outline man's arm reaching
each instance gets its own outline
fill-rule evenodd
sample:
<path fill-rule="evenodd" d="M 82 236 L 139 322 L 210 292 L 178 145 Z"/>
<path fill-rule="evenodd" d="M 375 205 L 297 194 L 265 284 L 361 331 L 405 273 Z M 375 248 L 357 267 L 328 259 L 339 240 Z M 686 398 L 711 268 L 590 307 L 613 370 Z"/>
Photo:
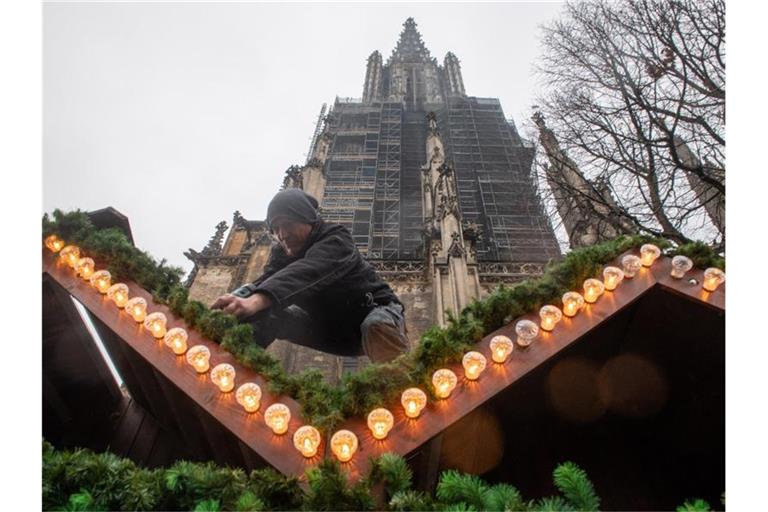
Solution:
<path fill-rule="evenodd" d="M 254 293 L 254 290 L 257 285 L 285 266 L 287 257 L 279 245 L 274 245 L 271 250 L 269 259 L 263 273 L 257 280 L 252 283 L 248 283 L 233 291 L 220 297 L 211 305 L 211 309 L 217 309 L 234 315 L 239 318 L 244 318 L 271 307 L 272 301 L 270 297 L 263 293 Z"/>
<path fill-rule="evenodd" d="M 256 293 L 247 298 L 240 297 L 230 294 L 225 295 L 217 299 L 211 306 L 212 309 L 220 309 L 239 318 L 243 318 L 248 317 L 268 308 L 272 306 L 272 301 L 270 297 L 261 293 Z"/>

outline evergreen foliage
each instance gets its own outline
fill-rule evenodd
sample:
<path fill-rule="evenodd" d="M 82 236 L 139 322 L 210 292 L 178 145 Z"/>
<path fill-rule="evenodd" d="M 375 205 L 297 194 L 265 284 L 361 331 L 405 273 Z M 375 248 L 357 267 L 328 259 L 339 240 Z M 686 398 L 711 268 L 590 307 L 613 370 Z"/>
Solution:
<path fill-rule="evenodd" d="M 369 478 L 372 481 L 383 481 L 387 498 L 391 499 L 396 495 L 407 491 L 411 488 L 412 482 L 412 472 L 402 457 L 391 453 L 385 453 L 376 459 L 372 460 Z"/>
<path fill-rule="evenodd" d="M 565 462 L 557 467 L 554 471 L 553 476 L 556 487 L 570 503 L 574 504 L 577 510 L 588 511 L 596 511 L 599 509 L 600 501 L 592 485 L 585 472 L 575 464 L 571 462 Z"/>
<path fill-rule="evenodd" d="M 88 511 L 95 510 L 93 497 L 87 490 L 81 489 L 81 491 L 75 494 L 70 495 L 68 502 L 61 509 L 65 511 Z"/>
<path fill-rule="evenodd" d="M 712 510 L 709 505 L 705 500 L 699 499 L 693 500 L 686 500 L 682 505 L 677 507 L 676 512 L 709 512 Z"/>
<path fill-rule="evenodd" d="M 207 511 L 232 510 L 241 511 L 284 510 L 373 510 L 377 507 L 371 489 L 382 484 L 386 494 L 385 506 L 388 510 L 493 511 L 528 510 L 587 510 L 580 505 L 584 500 L 582 494 L 570 492 L 574 486 L 593 489 L 585 474 L 571 462 L 557 467 L 555 474 L 572 473 L 571 480 L 579 480 L 578 484 L 556 484 L 565 495 L 525 503 L 515 487 L 504 483 L 490 485 L 478 477 L 451 470 L 442 473 L 434 496 L 412 489 L 412 474 L 402 456 L 388 453 L 372 460 L 369 472 L 357 484 L 350 484 L 338 461 L 326 459 L 306 472 L 308 490 L 302 490 L 296 478 L 284 476 L 272 469 L 259 469 L 247 474 L 241 469 L 217 466 L 211 462 L 199 463 L 180 461 L 168 468 L 147 469 L 109 453 L 94 453 L 88 450 L 59 451 L 43 440 L 43 510 L 184 510 Z M 592 497 L 592 503 L 599 503 L 596 497 Z"/>
<path fill-rule="evenodd" d="M 291 396 L 302 406 L 302 417 L 322 431 L 330 431 L 347 417 L 365 415 L 373 408 L 393 403 L 405 387 L 419 386 L 431 394 L 430 376 L 439 367 L 460 361 L 462 357 L 478 340 L 516 318 L 549 303 L 560 305 L 562 294 L 568 290 L 580 289 L 584 279 L 599 275 L 603 266 L 623 253 L 646 243 L 654 243 L 671 254 L 686 254 L 699 266 L 724 266 L 724 260 L 703 243 L 694 243 L 672 248 L 668 241 L 644 235 L 625 236 L 597 245 L 572 251 L 561 260 L 548 266 L 543 276 L 511 286 L 500 286 L 484 299 L 474 301 L 458 314 L 450 314 L 446 328 L 435 326 L 425 331 L 415 349 L 392 362 L 373 364 L 359 372 L 345 376 L 338 387 L 328 385 L 317 370 L 287 376 L 277 359 L 252 342 L 252 327 L 248 324 L 239 324 L 234 317 L 219 311 L 212 311 L 199 301 L 191 300 L 180 279 L 182 269 L 167 266 L 131 245 L 123 233 L 115 228 L 96 230 L 85 213 L 78 210 L 66 213 L 55 210 L 51 219 L 47 214 L 43 217 L 43 235 L 56 234 L 68 243 L 76 244 L 99 264 L 106 264 L 114 280 L 130 279 L 152 293 L 155 301 L 167 305 L 173 313 L 183 318 L 189 328 L 195 329 L 230 352 L 238 361 L 266 378 L 271 392 Z"/>
<path fill-rule="evenodd" d="M 307 478 L 309 486 L 309 491 L 306 496 L 303 509 L 311 511 L 316 510 L 354 510 L 374 510 L 374 501 L 366 480 L 362 480 L 351 487 L 337 460 L 325 459 L 315 467 L 307 470 Z"/>
<path fill-rule="evenodd" d="M 437 498 L 446 503 L 464 503 L 476 510 L 484 510 L 489 491 L 488 485 L 475 475 L 462 474 L 453 470 L 449 470 L 442 473 L 441 477 L 436 489 L 436 494 Z"/>
<path fill-rule="evenodd" d="M 96 453 L 81 449 L 67 451 L 57 450 L 49 443 L 43 440 L 43 510 L 193 510 L 197 511 L 328 510 L 373 510 L 377 507 L 371 489 L 382 484 L 386 493 L 385 509 L 395 511 L 597 511 L 600 501 L 584 471 L 572 462 L 561 463 L 553 472 L 554 484 L 562 494 L 525 501 L 515 487 L 507 483 L 489 484 L 478 477 L 451 470 L 442 472 L 434 495 L 412 489 L 412 475 L 403 457 L 389 453 L 371 460 L 370 472 L 352 486 L 336 460 L 326 459 L 307 471 L 308 490 L 302 490 L 296 478 L 285 476 L 270 468 L 255 470 L 248 475 L 241 469 L 217 466 L 211 462 L 199 463 L 180 461 L 168 468 L 147 469 L 109 453 Z M 710 507 L 703 499 L 687 500 L 677 512 L 709 511 Z"/>
<path fill-rule="evenodd" d="M 207 499 L 209 500 L 204 500 L 198 503 L 195 507 L 193 512 L 219 512 L 221 509 L 218 500 L 212 499 Z"/>
<path fill-rule="evenodd" d="M 532 511 L 543 512 L 569 512 L 579 510 L 571 504 L 558 495 L 553 497 L 548 497 L 540 499 L 528 505 L 528 509 Z"/>
<path fill-rule="evenodd" d="M 265 510 L 265 506 L 263 502 L 251 491 L 246 491 L 241 496 L 236 503 L 235 510 L 239 512 L 254 511 L 261 511 Z"/>
<path fill-rule="evenodd" d="M 522 510 L 524 506 L 520 492 L 514 486 L 502 483 L 493 486 L 489 491 L 486 497 L 485 503 L 487 506 L 487 510 L 494 511 L 503 511 Z"/>
<path fill-rule="evenodd" d="M 389 502 L 390 510 L 397 511 L 417 511 L 438 510 L 430 496 L 424 492 L 420 491 L 407 490 L 398 492 L 392 496 Z"/>

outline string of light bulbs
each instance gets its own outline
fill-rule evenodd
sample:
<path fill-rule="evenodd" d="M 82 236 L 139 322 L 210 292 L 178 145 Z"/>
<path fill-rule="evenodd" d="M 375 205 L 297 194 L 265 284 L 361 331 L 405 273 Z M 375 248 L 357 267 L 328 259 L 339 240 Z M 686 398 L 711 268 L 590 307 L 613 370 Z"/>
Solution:
<path fill-rule="evenodd" d="M 68 245 L 54 234 L 45 239 L 46 247 L 59 255 L 59 259 L 83 279 L 144 327 L 150 335 L 159 340 L 177 356 L 185 356 L 186 362 L 199 374 L 210 372 L 211 380 L 223 394 L 231 392 L 235 388 L 236 370 L 231 364 L 220 363 L 210 369 L 210 351 L 204 344 L 187 347 L 188 333 L 178 326 L 167 330 L 167 317 L 161 312 L 147 313 L 147 301 L 140 297 L 131 298 L 128 286 L 123 283 L 111 284 L 111 274 L 106 270 L 96 270 L 93 259 L 83 256 L 78 246 Z M 488 342 L 492 363 L 504 365 L 512 355 L 516 344 L 522 348 L 528 347 L 539 337 L 540 331 L 552 332 L 564 316 L 575 317 L 586 305 L 596 303 L 606 291 L 612 292 L 626 279 L 632 279 L 644 268 L 650 268 L 661 255 L 661 250 L 654 244 L 645 244 L 640 249 L 640 257 L 630 253 L 621 258 L 621 268 L 607 265 L 603 270 L 601 279 L 590 278 L 583 281 L 582 292 L 568 291 L 562 297 L 563 309 L 549 303 L 539 309 L 540 323 L 521 318 L 515 325 L 516 342 L 504 335 L 495 336 Z M 293 434 L 293 446 L 306 458 L 315 457 L 321 443 L 320 431 L 310 425 L 301 425 Z M 331 436 L 330 449 L 340 462 L 350 462 L 360 444 L 356 435 L 348 430 L 339 430 Z M 376 408 L 367 415 L 367 425 L 374 439 L 381 441 L 386 439 L 394 424 L 394 415 L 387 408 Z M 428 402 L 427 394 L 416 386 L 405 390 L 401 395 L 401 405 L 407 419 L 417 421 Z M 271 405 L 264 411 L 264 422 L 278 436 L 288 433 L 291 414 L 287 405 L 278 402 Z M 440 400 L 448 400 L 460 381 L 455 372 L 447 368 L 440 368 L 433 373 L 432 380 L 434 395 Z M 240 385 L 235 393 L 236 401 L 249 414 L 257 412 L 260 408 L 262 393 L 261 387 L 251 381 Z M 479 351 L 469 351 L 462 357 L 465 380 L 475 382 L 488 365 L 487 357 Z M 725 280 L 725 272 L 713 267 L 705 269 L 702 288 L 709 292 L 715 291 Z M 679 255 L 672 258 L 671 278 L 680 279 L 694 266 L 690 258 Z"/>

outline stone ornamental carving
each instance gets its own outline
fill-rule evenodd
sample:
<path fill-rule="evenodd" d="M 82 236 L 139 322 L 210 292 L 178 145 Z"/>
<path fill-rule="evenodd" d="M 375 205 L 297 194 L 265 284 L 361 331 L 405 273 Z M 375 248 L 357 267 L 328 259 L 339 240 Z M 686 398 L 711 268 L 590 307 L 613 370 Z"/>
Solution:
<path fill-rule="evenodd" d="M 424 261 L 403 261 L 381 260 L 369 260 L 369 262 L 377 272 L 422 273 L 425 271 L 426 267 Z"/>
<path fill-rule="evenodd" d="M 216 225 L 216 226 L 214 235 L 209 239 L 209 241 L 202 251 L 199 252 L 191 248 L 184 252 L 184 256 L 197 265 L 207 263 L 210 259 L 221 255 L 223 238 L 225 233 L 228 228 L 226 221 L 222 221 Z"/>
<path fill-rule="evenodd" d="M 457 232 L 453 232 L 451 235 L 452 240 L 451 245 L 448 251 L 449 256 L 458 258 L 463 257 L 466 253 L 463 244 L 461 240 L 461 235 Z"/>
<path fill-rule="evenodd" d="M 233 215 L 233 229 L 238 228 L 236 227 L 244 226 L 246 222 L 244 218 L 238 210 L 236 210 Z"/>
<path fill-rule="evenodd" d="M 462 223 L 462 230 L 464 239 L 472 242 L 476 242 L 482 239 L 482 235 L 483 231 L 481 226 L 478 224 L 470 221 L 466 221 Z"/>
<path fill-rule="evenodd" d="M 438 145 L 433 148 L 432 154 L 430 158 L 430 164 L 435 164 L 440 165 L 444 163 L 444 158 L 441 149 Z"/>
<path fill-rule="evenodd" d="M 439 176 L 435 187 L 436 201 L 437 206 L 436 213 L 436 218 L 441 219 L 452 213 L 459 221 L 461 218 L 461 212 L 455 187 L 451 165 L 445 163 L 438 168 Z"/>
<path fill-rule="evenodd" d="M 419 281 L 417 282 L 425 281 L 427 277 L 426 275 L 427 267 L 424 261 L 402 261 L 380 260 L 369 260 L 369 262 L 378 273 L 387 281 Z"/>
<path fill-rule="evenodd" d="M 439 135 L 437 124 L 437 120 L 436 115 L 432 110 L 427 115 L 428 128 L 430 133 L 434 135 Z"/>
<path fill-rule="evenodd" d="M 478 263 L 477 266 L 480 281 L 486 283 L 514 283 L 530 277 L 534 277 L 543 274 L 545 263 L 511 263 Z"/>
<path fill-rule="evenodd" d="M 433 259 L 437 258 L 442 251 L 442 244 L 440 240 L 433 240 L 432 243 L 431 250 L 431 254 L 433 258 Z"/>
<path fill-rule="evenodd" d="M 302 171 L 300 166 L 296 165 L 291 165 L 285 172 L 285 176 L 283 182 L 283 189 L 296 188 L 303 188 L 303 176 Z"/>
<path fill-rule="evenodd" d="M 199 266 L 204 267 L 212 265 L 217 265 L 229 267 L 234 267 L 248 261 L 249 255 L 245 254 L 242 254 L 234 256 L 226 256 L 218 255 L 208 256 L 191 249 L 183 253 L 185 256 Z"/>
<path fill-rule="evenodd" d="M 211 238 L 208 243 L 202 251 L 202 255 L 209 256 L 221 255 L 223 238 L 225 233 L 228 228 L 226 221 L 222 221 L 217 224 L 215 234 Z"/>
<path fill-rule="evenodd" d="M 439 240 L 440 236 L 440 229 L 434 225 L 432 217 L 425 218 L 424 227 L 424 234 L 425 240 L 435 239 Z"/>
<path fill-rule="evenodd" d="M 324 170 L 324 165 L 322 161 L 318 158 L 314 157 L 308 161 L 306 165 L 306 167 L 310 167 L 319 168 Z"/>

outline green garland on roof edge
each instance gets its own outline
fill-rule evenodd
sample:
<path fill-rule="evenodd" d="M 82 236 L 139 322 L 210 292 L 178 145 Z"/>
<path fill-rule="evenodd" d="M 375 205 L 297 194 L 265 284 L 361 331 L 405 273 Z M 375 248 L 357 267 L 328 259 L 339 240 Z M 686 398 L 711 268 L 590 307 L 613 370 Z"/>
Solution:
<path fill-rule="evenodd" d="M 105 263 L 115 281 L 130 279 L 152 293 L 155 301 L 165 304 L 189 326 L 228 350 L 239 362 L 267 378 L 271 392 L 291 396 L 301 405 L 304 418 L 322 431 L 330 431 L 346 418 L 365 415 L 372 409 L 394 403 L 405 388 L 417 385 L 431 393 L 430 379 L 433 372 L 444 364 L 460 362 L 464 353 L 483 337 L 522 315 L 535 310 L 548 303 L 561 305 L 561 296 L 568 290 L 579 289 L 586 278 L 599 276 L 603 266 L 625 252 L 646 243 L 655 243 L 669 256 L 680 254 L 689 256 L 698 268 L 713 266 L 724 269 L 726 262 L 704 243 L 698 242 L 675 247 L 667 240 L 644 235 L 622 236 L 610 241 L 570 252 L 561 260 L 549 264 L 542 276 L 526 280 L 511 286 L 500 286 L 484 299 L 474 301 L 458 314 L 450 314 L 447 327 L 434 326 L 424 332 L 419 343 L 413 350 L 389 363 L 372 364 L 360 371 L 345 375 L 338 386 L 329 385 L 318 370 L 309 370 L 292 376 L 285 373 L 279 360 L 252 342 L 252 327 L 248 324 L 239 324 L 235 317 L 209 308 L 201 302 L 189 299 L 187 290 L 181 283 L 182 269 L 168 266 L 133 246 L 118 228 L 96 229 L 85 214 L 79 210 L 65 213 L 55 209 L 52 219 L 46 214 L 43 218 L 43 236 L 55 234 L 68 243 L 76 244 L 91 257 Z"/>
<path fill-rule="evenodd" d="M 434 495 L 412 490 L 412 472 L 402 457 L 392 454 L 385 454 L 371 461 L 371 468 L 364 478 L 352 486 L 338 462 L 327 459 L 307 471 L 308 490 L 301 489 L 297 478 L 283 475 L 271 468 L 255 470 L 248 473 L 239 468 L 221 467 L 210 462 L 198 463 L 179 461 L 170 467 L 151 469 L 139 467 L 133 462 L 110 453 L 96 453 L 85 449 L 58 450 L 43 440 L 43 510 L 376 510 L 598 510 L 600 501 L 586 473 L 571 461 L 558 465 L 553 474 L 554 483 L 560 495 L 525 502 L 515 486 L 503 483 L 491 485 L 477 477 L 451 470 L 442 472 Z M 372 491 L 374 487 L 384 492 L 377 500 Z"/>

